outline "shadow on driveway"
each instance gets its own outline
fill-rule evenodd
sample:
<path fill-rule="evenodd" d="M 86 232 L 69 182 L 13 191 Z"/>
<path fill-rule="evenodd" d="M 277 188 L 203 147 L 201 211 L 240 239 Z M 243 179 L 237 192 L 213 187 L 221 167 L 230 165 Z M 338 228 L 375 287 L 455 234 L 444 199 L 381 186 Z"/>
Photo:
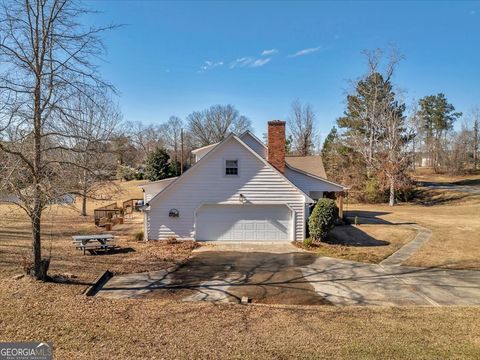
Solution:
<path fill-rule="evenodd" d="M 116 297 L 143 297 L 156 298 L 167 297 L 185 301 L 240 302 L 243 297 L 248 297 L 251 303 L 310 305 L 324 305 L 330 303 L 317 293 L 309 281 L 304 277 L 301 269 L 314 263 L 317 258 L 314 254 L 296 252 L 276 254 L 261 252 L 207 251 L 196 254 L 183 265 L 171 272 L 154 275 L 150 279 L 140 278 L 132 278 L 143 274 L 133 274 L 113 278 L 100 292 L 99 296 Z"/>

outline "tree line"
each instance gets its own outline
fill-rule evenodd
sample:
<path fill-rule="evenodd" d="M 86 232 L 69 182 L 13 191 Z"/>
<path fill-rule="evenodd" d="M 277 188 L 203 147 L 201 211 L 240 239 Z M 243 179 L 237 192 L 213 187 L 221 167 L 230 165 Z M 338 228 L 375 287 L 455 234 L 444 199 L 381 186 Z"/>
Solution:
<path fill-rule="evenodd" d="M 416 166 L 430 166 L 437 172 L 461 173 L 478 169 L 479 137 L 479 111 L 475 110 L 465 119 L 460 131 L 454 131 L 454 125 L 462 116 L 448 100 L 443 93 L 425 96 L 412 106 L 408 115 L 403 93 L 393 82 L 393 77 L 402 59 L 397 51 L 392 50 L 385 61 L 384 51 L 379 50 L 364 52 L 368 65 L 366 74 L 359 79 L 353 82 L 353 90 L 347 95 L 346 108 L 343 115 L 337 119 L 337 126 L 332 129 L 324 141 L 322 153 L 325 168 L 328 178 L 350 187 L 351 195 L 362 201 L 375 202 L 387 201 L 393 206 L 397 200 L 407 200 L 413 195 L 414 185 L 411 175 Z"/>

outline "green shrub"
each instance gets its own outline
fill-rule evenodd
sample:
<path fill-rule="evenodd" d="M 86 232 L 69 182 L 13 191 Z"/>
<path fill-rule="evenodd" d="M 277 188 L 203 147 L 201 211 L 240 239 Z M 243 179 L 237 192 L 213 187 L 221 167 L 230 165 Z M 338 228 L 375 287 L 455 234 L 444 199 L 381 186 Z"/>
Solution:
<path fill-rule="evenodd" d="M 133 175 L 135 180 L 144 180 L 144 176 L 143 172 L 138 171 L 133 174 L 135 175 Z"/>
<path fill-rule="evenodd" d="M 130 181 L 134 179 L 135 172 L 134 169 L 131 168 L 127 166 L 122 165 L 118 165 L 117 169 L 117 173 L 116 176 L 118 180 L 121 180 Z"/>
<path fill-rule="evenodd" d="M 313 239 L 309 237 L 309 238 L 304 239 L 303 241 L 303 245 L 307 247 L 311 247 L 312 246 L 314 241 L 313 240 Z"/>
<path fill-rule="evenodd" d="M 387 200 L 387 196 L 385 190 L 382 189 L 380 184 L 378 180 L 375 178 L 370 178 L 365 182 L 364 193 L 363 191 L 364 201 L 365 201 L 369 203 L 379 203 L 386 202 Z"/>
<path fill-rule="evenodd" d="M 338 217 L 338 209 L 333 199 L 322 198 L 317 202 L 313 211 L 308 221 L 310 237 L 314 240 L 324 240 L 329 232 L 334 226 L 335 222 Z"/>

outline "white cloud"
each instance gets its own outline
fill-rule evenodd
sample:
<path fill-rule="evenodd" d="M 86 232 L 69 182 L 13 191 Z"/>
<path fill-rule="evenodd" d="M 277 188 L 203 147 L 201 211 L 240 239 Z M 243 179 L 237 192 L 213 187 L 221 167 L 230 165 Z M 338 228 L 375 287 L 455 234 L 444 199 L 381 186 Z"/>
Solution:
<path fill-rule="evenodd" d="M 258 59 L 253 62 L 250 66 L 251 67 L 259 67 L 263 66 L 272 60 L 270 59 L 272 58 L 261 58 L 263 59 Z"/>
<path fill-rule="evenodd" d="M 250 65 L 256 60 L 250 57 L 243 57 L 235 60 L 230 64 L 230 69 L 236 68 L 239 67 L 245 67 Z"/>
<path fill-rule="evenodd" d="M 266 56 L 276 54 L 279 52 L 277 49 L 268 49 L 270 50 L 266 50 L 262 51 L 261 56 Z"/>
<path fill-rule="evenodd" d="M 315 47 L 313 48 L 308 48 L 300 50 L 293 54 L 289 55 L 289 57 L 294 57 L 303 56 L 311 54 L 320 50 L 320 47 Z"/>
<path fill-rule="evenodd" d="M 271 58 L 257 58 L 247 57 L 243 57 L 235 60 L 229 65 L 230 69 L 248 67 L 252 68 L 256 67 L 260 67 L 265 65 L 271 61 Z"/>
<path fill-rule="evenodd" d="M 217 67 L 219 67 L 224 65 L 223 61 L 219 61 L 217 62 L 206 60 L 200 68 L 200 71 L 207 71 Z"/>

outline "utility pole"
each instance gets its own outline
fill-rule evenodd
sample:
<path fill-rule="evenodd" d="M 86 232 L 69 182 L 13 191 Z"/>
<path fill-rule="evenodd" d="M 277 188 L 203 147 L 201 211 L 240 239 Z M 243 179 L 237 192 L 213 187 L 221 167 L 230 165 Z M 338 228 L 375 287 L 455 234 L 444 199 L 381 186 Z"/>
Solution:
<path fill-rule="evenodd" d="M 183 173 L 183 169 L 184 151 L 184 145 L 183 132 L 183 128 L 181 128 L 181 149 L 180 170 L 180 175 L 184 174 Z"/>

